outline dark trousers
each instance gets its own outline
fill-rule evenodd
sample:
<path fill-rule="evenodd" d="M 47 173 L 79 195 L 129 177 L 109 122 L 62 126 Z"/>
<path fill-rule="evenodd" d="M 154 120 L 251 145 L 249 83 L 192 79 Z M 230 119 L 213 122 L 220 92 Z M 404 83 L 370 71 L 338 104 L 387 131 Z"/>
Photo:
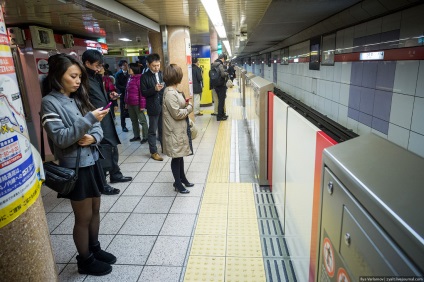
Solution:
<path fill-rule="evenodd" d="M 182 184 L 181 181 L 188 182 L 184 171 L 184 162 L 183 157 L 179 157 L 181 158 L 172 158 L 171 163 L 171 170 L 175 180 L 175 183 L 180 185 L 179 186 L 183 185 Z"/>
<path fill-rule="evenodd" d="M 157 153 L 156 136 L 156 132 L 158 129 L 159 119 L 161 122 L 161 115 L 155 115 L 153 116 L 149 115 L 149 120 L 148 137 L 149 149 L 151 154 Z M 159 133 L 160 135 L 161 133 L 161 129 Z"/>
<path fill-rule="evenodd" d="M 120 99 L 120 112 L 121 126 L 122 128 L 126 127 L 126 123 L 125 120 L 127 116 L 126 115 L 127 110 L 125 108 L 125 103 L 124 98 L 125 100 L 125 94 L 122 94 L 121 98 Z"/>
<path fill-rule="evenodd" d="M 118 163 L 119 159 L 118 147 L 116 146 L 112 146 L 112 167 L 109 172 L 110 174 L 110 179 L 118 179 L 123 177 L 123 175 L 120 170 Z"/>
<path fill-rule="evenodd" d="M 224 108 L 226 96 L 226 90 L 227 90 L 226 86 L 222 86 L 220 87 L 216 87 L 215 90 L 217 94 L 218 98 L 218 113 L 217 118 L 225 117 Z"/>

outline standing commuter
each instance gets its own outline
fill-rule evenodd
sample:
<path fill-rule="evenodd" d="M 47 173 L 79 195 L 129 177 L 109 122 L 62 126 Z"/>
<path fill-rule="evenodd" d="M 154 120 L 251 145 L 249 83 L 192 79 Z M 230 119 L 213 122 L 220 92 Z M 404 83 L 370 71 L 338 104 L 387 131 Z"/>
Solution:
<path fill-rule="evenodd" d="M 194 114 L 198 116 L 202 116 L 203 115 L 200 111 L 200 103 L 203 85 L 202 69 L 199 67 L 199 63 L 198 58 L 193 58 L 192 71 L 193 88 L 194 100 Z"/>
<path fill-rule="evenodd" d="M 181 67 L 175 64 L 171 64 L 164 69 L 164 80 L 168 86 L 164 89 L 163 106 L 163 150 L 165 154 L 172 158 L 171 163 L 171 169 L 175 181 L 173 185 L 175 190 L 185 194 L 191 192 L 184 187 L 191 187 L 195 185 L 188 181 L 185 174 L 183 157 L 191 154 L 188 131 L 188 116 L 193 110 L 193 106 L 190 104 L 188 99 L 186 100 L 183 93 L 177 91 L 177 86 L 182 82 L 183 75 Z"/>
<path fill-rule="evenodd" d="M 120 70 L 115 74 L 116 86 L 118 90 L 121 95 L 120 100 L 120 109 L 121 113 L 120 114 L 122 131 L 124 132 L 128 132 L 128 130 L 126 127 L 126 122 L 125 120 L 127 116 L 127 111 L 125 108 L 125 100 L 126 88 L 129 77 L 128 68 L 128 64 L 126 60 L 120 60 L 118 64 L 120 68 Z"/>
<path fill-rule="evenodd" d="M 130 63 L 128 71 L 129 71 L 130 75 L 126 89 L 127 93 L 125 99 L 126 106 L 128 109 L 132 125 L 134 136 L 129 142 L 139 141 L 142 145 L 147 142 L 148 132 L 148 128 L 147 121 L 145 116 L 144 111 L 146 107 L 146 100 L 141 94 L 140 84 L 141 74 L 141 69 L 139 65 L 135 63 Z M 140 130 L 139 125 L 143 126 L 142 127 L 142 135 L 143 139 L 140 138 Z"/>
<path fill-rule="evenodd" d="M 58 54 L 49 59 L 49 72 L 45 80 L 44 96 L 41 103 L 42 124 L 52 145 L 54 155 L 59 161 L 61 167 L 75 168 L 78 152 L 81 148 L 78 177 L 75 187 L 68 195 L 57 195 L 70 200 L 75 220 L 73 231 L 73 238 L 78 254 L 76 258 L 79 273 L 99 276 L 109 274 L 112 270 L 112 266 L 116 261 L 116 257 L 112 254 L 102 250 L 99 241 L 100 211 L 101 196 L 100 191 L 103 185 L 102 179 L 104 176 L 98 161 L 99 156 L 97 146 L 103 138 L 103 133 L 99 122 L 110 115 L 110 109 L 104 110 L 100 107 L 95 108 L 89 100 L 88 93 L 88 77 L 83 65 L 73 57 L 65 54 Z"/>
<path fill-rule="evenodd" d="M 217 68 L 222 79 L 221 80 L 222 83 L 216 85 L 212 85 L 216 92 L 218 97 L 218 108 L 217 121 L 223 121 L 227 120 L 228 116 L 225 113 L 224 108 L 226 96 L 227 87 L 226 85 L 226 81 L 228 78 L 228 74 L 225 70 L 223 65 L 225 61 L 227 58 L 226 54 L 220 54 L 217 60 L 215 60 L 211 67 L 213 68 Z"/>
<path fill-rule="evenodd" d="M 124 182 L 132 181 L 132 177 L 126 177 L 122 174 L 118 164 L 119 159 L 119 155 L 117 146 L 120 142 L 114 123 L 112 114 L 110 113 L 102 120 L 101 125 L 104 137 L 101 142 L 102 152 L 107 159 L 104 161 L 109 161 L 110 167 L 103 167 L 104 173 L 109 172 L 111 183 Z M 107 105 L 111 99 L 116 99 L 119 95 L 115 92 L 111 92 L 108 98 L 102 86 L 101 76 L 96 73 L 102 68 L 103 58 L 102 54 L 96 50 L 86 50 L 82 56 L 82 60 L 88 74 L 89 82 L 89 94 L 90 102 L 97 108 L 103 107 Z M 110 187 L 114 190 L 106 191 L 106 193 L 113 194 L 118 194 L 120 190 Z"/>
<path fill-rule="evenodd" d="M 147 56 L 147 64 L 149 68 L 142 76 L 140 82 L 142 94 L 146 99 L 146 107 L 149 118 L 148 141 L 151 158 L 157 161 L 163 161 L 163 158 L 159 155 L 156 143 L 157 139 L 161 142 L 162 132 L 162 100 L 164 88 L 164 84 L 161 71 L 160 70 L 160 57 L 158 54 L 154 53 Z M 156 136 L 156 131 L 158 131 L 158 139 Z"/>

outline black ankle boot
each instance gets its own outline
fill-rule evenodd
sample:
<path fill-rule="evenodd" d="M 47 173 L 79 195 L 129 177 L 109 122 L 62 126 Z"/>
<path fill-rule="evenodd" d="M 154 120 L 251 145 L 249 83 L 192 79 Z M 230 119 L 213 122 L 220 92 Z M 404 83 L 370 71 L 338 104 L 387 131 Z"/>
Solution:
<path fill-rule="evenodd" d="M 107 252 L 101 249 L 100 244 L 98 241 L 95 245 L 91 245 L 89 248 L 90 252 L 92 252 L 94 256 L 94 258 L 98 260 L 109 264 L 113 264 L 115 263 L 117 259 L 116 258 L 113 254 Z"/>
<path fill-rule="evenodd" d="M 183 194 L 187 194 L 191 192 L 190 191 L 184 188 L 185 187 L 181 184 L 177 185 L 179 184 L 173 183 L 174 189 L 175 191 L 179 190 L 178 191 Z"/>
<path fill-rule="evenodd" d="M 181 179 L 181 182 L 187 187 L 193 187 L 194 185 L 195 184 L 191 183 L 186 179 L 185 180 Z"/>
<path fill-rule="evenodd" d="M 101 276 L 109 274 L 112 270 L 112 266 L 104 262 L 100 261 L 95 258 L 93 254 L 90 254 L 89 258 L 84 259 L 77 255 L 76 260 L 77 258 L 78 272 L 81 274 L 86 274 L 90 275 Z"/>

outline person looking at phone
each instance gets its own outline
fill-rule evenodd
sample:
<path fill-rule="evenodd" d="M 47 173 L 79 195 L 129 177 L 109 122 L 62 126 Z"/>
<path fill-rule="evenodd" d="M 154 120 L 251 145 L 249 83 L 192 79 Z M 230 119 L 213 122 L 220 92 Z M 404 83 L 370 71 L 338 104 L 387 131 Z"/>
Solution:
<path fill-rule="evenodd" d="M 154 53 L 147 56 L 147 64 L 149 68 L 142 76 L 140 80 L 140 86 L 142 95 L 146 98 L 146 107 L 149 118 L 148 141 L 151 158 L 157 161 L 163 161 L 163 158 L 159 155 L 156 143 L 156 138 L 161 142 L 162 140 L 162 100 L 164 88 L 164 84 L 161 71 L 160 70 L 160 55 Z M 156 131 L 158 131 L 158 138 L 156 136 Z"/>
<path fill-rule="evenodd" d="M 118 150 L 117 146 L 120 142 L 114 123 L 112 114 L 110 111 L 101 122 L 104 137 L 101 142 L 101 152 L 106 159 L 101 161 L 104 173 L 105 174 L 109 172 L 111 183 L 124 182 L 132 181 L 132 177 L 127 177 L 123 175 L 118 164 L 119 160 Z M 89 98 L 91 103 L 97 108 L 106 106 L 110 100 L 116 100 L 120 95 L 113 90 L 108 97 L 104 89 L 100 75 L 98 73 L 102 66 L 103 60 L 103 56 L 98 50 L 86 50 L 82 56 L 83 63 L 88 74 L 89 90 Z M 120 190 L 105 184 L 105 190 L 101 193 L 109 195 L 119 194 Z"/>
<path fill-rule="evenodd" d="M 164 69 L 164 80 L 167 85 L 164 91 L 163 104 L 163 152 L 167 155 L 172 158 L 171 163 L 171 169 L 175 181 L 173 185 L 175 190 L 185 194 L 191 192 L 184 187 L 191 187 L 195 185 L 188 181 L 185 174 L 183 157 L 191 154 L 191 151 L 189 143 L 189 137 L 187 133 L 188 127 L 187 117 L 193 111 L 193 107 L 190 103 L 188 99 L 185 98 L 183 93 L 179 92 L 176 87 L 182 82 L 183 75 L 181 67 L 175 64 L 171 64 Z"/>
<path fill-rule="evenodd" d="M 129 142 L 140 141 L 141 145 L 147 142 L 148 132 L 148 127 L 146 118 L 144 114 L 144 110 L 146 107 L 146 99 L 141 94 L 140 84 L 141 74 L 141 68 L 138 64 L 134 63 L 129 63 L 129 69 L 130 77 L 127 84 L 126 91 L 125 102 L 127 110 L 128 109 L 132 125 L 134 136 Z M 143 139 L 140 138 L 140 124 L 142 127 L 142 133 Z"/>
<path fill-rule="evenodd" d="M 47 134 L 52 150 L 61 167 L 76 168 L 77 151 L 81 148 L 78 177 L 74 190 L 65 196 L 58 193 L 59 198 L 66 198 L 70 200 L 75 220 L 73 231 L 73 239 L 78 253 L 77 258 L 78 273 L 101 276 L 112 272 L 112 266 L 117 260 L 114 255 L 101 249 L 99 239 L 101 193 L 104 175 L 98 161 L 99 155 L 97 147 L 103 137 L 103 133 L 100 123 L 106 117 L 111 115 L 109 109 L 104 110 L 100 107 L 96 107 L 90 102 L 88 94 L 88 77 L 83 65 L 72 56 L 64 54 L 55 54 L 49 60 L 49 72 L 43 84 L 45 86 L 41 103 L 42 124 Z"/>

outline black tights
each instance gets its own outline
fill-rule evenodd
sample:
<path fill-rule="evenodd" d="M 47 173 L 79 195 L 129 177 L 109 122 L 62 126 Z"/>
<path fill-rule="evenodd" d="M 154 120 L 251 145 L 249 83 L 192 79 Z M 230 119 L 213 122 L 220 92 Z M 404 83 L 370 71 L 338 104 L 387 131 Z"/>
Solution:
<path fill-rule="evenodd" d="M 174 176 L 175 182 L 178 185 L 182 185 L 181 181 L 186 182 L 187 182 L 187 179 L 185 175 L 184 168 L 184 162 L 183 157 L 179 157 L 181 158 L 172 158 L 171 163 L 171 168 L 173 176 Z"/>
<path fill-rule="evenodd" d="M 94 245 L 98 242 L 98 238 L 100 221 L 100 216 L 99 212 L 100 206 L 100 197 L 95 197 L 91 198 L 87 198 L 81 201 L 70 201 L 74 212 L 75 218 L 75 223 L 73 231 L 73 237 L 77 250 L 79 254 L 82 258 L 86 258 L 90 255 L 89 246 Z"/>

